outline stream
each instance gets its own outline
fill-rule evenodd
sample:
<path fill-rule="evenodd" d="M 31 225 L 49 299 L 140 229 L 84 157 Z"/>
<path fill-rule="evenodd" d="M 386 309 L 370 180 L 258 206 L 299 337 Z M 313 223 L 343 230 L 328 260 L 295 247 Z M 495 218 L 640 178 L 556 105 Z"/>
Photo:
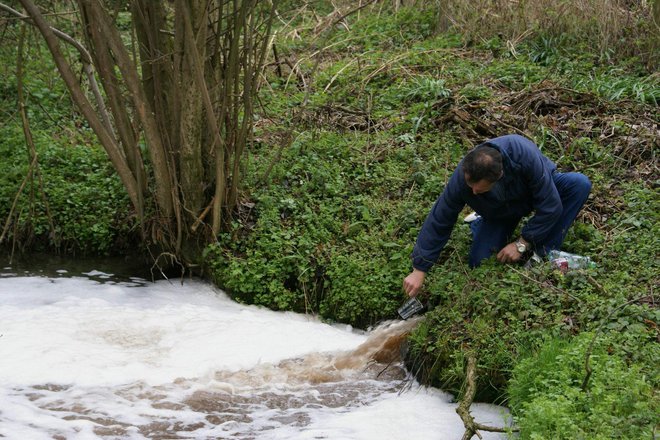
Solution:
<path fill-rule="evenodd" d="M 12 440 L 117 439 L 328 439 L 332 440 L 461 439 L 464 429 L 450 394 L 418 384 L 399 361 L 399 345 L 416 321 L 391 321 L 365 332 L 346 325 L 324 323 L 313 316 L 264 309 L 234 302 L 212 284 L 196 279 L 150 281 L 146 272 L 133 274 L 125 267 L 121 270 L 90 260 L 77 263 L 62 261 L 35 269 L 4 262 L 0 268 L 0 438 Z M 474 404 L 471 411 L 479 423 L 504 426 L 507 410 L 493 405 Z M 483 439 L 505 439 L 506 435 L 483 432 Z"/>

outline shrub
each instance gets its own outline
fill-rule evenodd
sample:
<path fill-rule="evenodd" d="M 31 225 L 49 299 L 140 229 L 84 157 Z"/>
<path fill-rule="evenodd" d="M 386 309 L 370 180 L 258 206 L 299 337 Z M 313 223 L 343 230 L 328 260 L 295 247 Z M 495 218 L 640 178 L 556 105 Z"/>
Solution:
<path fill-rule="evenodd" d="M 320 308 L 320 312 L 322 316 L 343 322 L 350 322 L 363 326 L 376 323 L 384 318 L 396 318 L 396 308 L 401 305 L 402 297 L 399 285 L 405 274 L 400 261 L 391 261 L 387 253 L 376 249 L 365 249 L 361 251 L 340 251 L 330 256 L 326 276 L 326 290 Z M 370 244 L 377 246 L 377 241 Z"/>
<path fill-rule="evenodd" d="M 69 253 L 106 254 L 119 251 L 127 246 L 135 224 L 129 208 L 130 204 L 125 191 L 102 149 L 98 145 L 68 144 L 72 139 L 55 139 L 50 131 L 36 130 L 33 134 L 38 156 L 38 175 L 35 173 L 20 195 L 7 238 L 10 242 L 15 239 L 27 250 L 45 251 L 54 249 Z M 0 135 L 0 152 L 5 159 L 0 164 L 0 175 L 5 176 L 0 183 L 0 215 L 3 219 L 9 216 L 12 203 L 28 171 L 28 163 L 25 142 L 18 128 L 6 127 Z M 47 212 L 46 200 L 49 208 Z"/>
<path fill-rule="evenodd" d="M 452 0 L 444 3 L 439 9 L 440 21 L 454 26 L 456 32 L 463 34 L 466 41 L 489 41 L 496 36 L 500 36 L 513 43 L 529 38 L 534 39 L 540 38 L 534 57 L 543 62 L 547 61 L 555 50 L 555 39 L 563 39 L 562 46 L 566 48 L 580 44 L 589 52 L 599 54 L 607 63 L 614 58 L 623 59 L 633 56 L 642 57 L 649 71 L 655 71 L 660 60 L 654 47 L 658 45 L 657 22 L 654 25 L 653 2 L 626 3 L 615 0 L 590 0 L 575 2 L 568 2 L 561 0 L 539 0 L 520 2 L 512 2 L 503 0 L 467 2 Z"/>
<path fill-rule="evenodd" d="M 596 343 L 591 347 L 593 333 L 583 333 L 573 339 L 551 339 L 545 342 L 538 352 L 520 361 L 514 369 L 508 390 L 510 407 L 513 411 L 522 439 L 608 439 L 612 438 L 629 439 L 652 438 L 659 419 L 660 401 L 651 382 L 637 364 L 628 365 L 617 349 L 616 339 L 606 335 L 596 336 Z M 593 372 L 584 391 L 582 387 L 585 377 L 585 357 L 590 350 L 589 362 Z"/>

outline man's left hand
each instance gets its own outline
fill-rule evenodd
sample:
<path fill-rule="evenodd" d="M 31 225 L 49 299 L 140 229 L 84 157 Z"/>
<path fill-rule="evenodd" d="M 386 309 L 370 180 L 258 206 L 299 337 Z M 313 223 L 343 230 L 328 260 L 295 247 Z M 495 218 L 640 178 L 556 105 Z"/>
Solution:
<path fill-rule="evenodd" d="M 507 245 L 502 249 L 501 249 L 497 255 L 497 260 L 502 263 L 514 263 L 518 261 L 523 256 L 517 249 L 516 243 L 512 242 Z"/>

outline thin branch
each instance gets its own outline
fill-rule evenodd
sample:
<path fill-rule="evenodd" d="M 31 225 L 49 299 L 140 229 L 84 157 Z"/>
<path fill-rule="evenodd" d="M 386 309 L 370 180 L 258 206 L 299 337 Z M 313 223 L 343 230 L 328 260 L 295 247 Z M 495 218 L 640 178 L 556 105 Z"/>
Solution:
<path fill-rule="evenodd" d="M 167 252 L 162 252 L 155 258 L 152 253 L 152 259 L 155 261 L 150 270 L 152 277 L 152 281 L 155 282 L 154 268 L 157 268 L 163 278 L 172 284 L 170 280 L 164 272 L 162 267 L 160 266 L 159 262 L 161 258 L 165 259 L 169 258 L 170 262 L 169 266 L 173 266 L 175 262 L 181 269 L 181 283 L 182 285 L 186 269 L 183 263 L 179 260 L 175 254 Z"/>
<path fill-rule="evenodd" d="M 94 70 L 92 64 L 92 58 L 86 48 L 78 41 L 69 35 L 49 25 L 50 29 L 57 37 L 73 46 L 79 52 L 85 73 L 89 82 L 91 91 L 94 95 L 98 109 L 106 126 L 109 127 L 109 118 L 94 74 Z M 34 25 L 34 22 L 31 17 L 20 12 L 0 2 L 0 9 L 13 15 L 22 20 Z M 44 16 L 49 14 L 41 14 Z"/>
<path fill-rule="evenodd" d="M 213 206 L 214 202 L 214 198 L 212 198 L 212 200 L 197 218 L 194 223 L 191 227 L 191 231 L 194 233 L 202 222 L 203 222 L 206 216 Z"/>
<path fill-rule="evenodd" d="M 50 29 L 57 37 L 70 44 L 78 50 L 81 56 L 81 61 L 88 64 L 92 64 L 92 59 L 89 53 L 84 46 L 72 37 L 65 33 L 49 25 Z M 15 16 L 20 19 L 34 24 L 34 22 L 31 17 L 20 12 L 0 2 L 0 10 L 3 10 Z M 46 16 L 48 14 L 42 14 L 42 16 Z"/>
<path fill-rule="evenodd" d="M 372 4 L 377 2 L 379 0 L 371 0 L 362 5 L 359 6 L 349 11 L 341 16 L 332 23 L 330 27 L 334 27 L 334 26 L 342 21 L 349 16 L 363 9 Z"/>
<path fill-rule="evenodd" d="M 11 209 L 10 210 L 3 229 L 2 234 L 0 234 L 0 244 L 3 241 L 7 232 L 17 204 L 18 200 L 24 189 L 28 181 L 32 175 L 34 167 L 36 166 L 37 160 L 37 156 L 35 155 L 32 160 L 28 169 L 28 171 L 14 198 Z"/>
<path fill-rule="evenodd" d="M 101 121 L 87 98 L 70 66 L 60 51 L 58 42 L 53 31 L 41 14 L 39 10 L 31 0 L 20 0 L 26 10 L 43 36 L 59 71 L 73 99 L 85 117 L 103 145 L 120 177 L 134 206 L 138 208 L 137 184 L 133 175 L 127 165 L 124 157 L 112 134 L 108 132 L 105 126 Z"/>
<path fill-rule="evenodd" d="M 31 161 L 34 162 L 34 170 L 32 174 L 37 176 L 46 214 L 48 219 L 52 240 L 58 244 L 58 240 L 53 218 L 44 188 L 43 178 L 39 169 L 37 157 L 37 151 L 34 142 L 26 109 L 24 96 L 23 71 L 23 49 L 25 37 L 25 26 L 22 26 L 17 52 L 17 66 L 16 70 L 17 88 L 18 107 L 22 122 L 24 135 Z"/>
<path fill-rule="evenodd" d="M 470 407 L 476 394 L 477 360 L 473 354 L 467 354 L 466 377 L 466 388 L 463 396 L 456 410 L 457 413 L 461 418 L 465 427 L 465 431 L 462 440 L 470 440 L 475 434 L 481 439 L 480 431 L 504 433 L 517 431 L 517 428 L 506 428 L 492 427 L 475 422 L 473 417 L 470 413 Z"/>
<path fill-rule="evenodd" d="M 556 292 L 567 296 L 578 302 L 582 300 L 574 295 L 567 291 L 550 284 L 544 284 L 526 274 L 525 271 L 517 269 L 512 265 L 511 270 L 522 276 L 524 278 L 535 283 L 543 288 L 547 288 Z"/>

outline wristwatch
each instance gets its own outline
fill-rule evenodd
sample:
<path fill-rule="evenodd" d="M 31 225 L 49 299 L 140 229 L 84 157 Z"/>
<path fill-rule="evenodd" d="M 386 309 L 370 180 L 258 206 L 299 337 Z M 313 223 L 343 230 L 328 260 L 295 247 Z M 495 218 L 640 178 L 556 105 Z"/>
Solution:
<path fill-rule="evenodd" d="M 520 254 L 524 254 L 527 249 L 527 245 L 521 241 L 519 240 L 518 239 L 515 243 L 517 250 Z"/>

